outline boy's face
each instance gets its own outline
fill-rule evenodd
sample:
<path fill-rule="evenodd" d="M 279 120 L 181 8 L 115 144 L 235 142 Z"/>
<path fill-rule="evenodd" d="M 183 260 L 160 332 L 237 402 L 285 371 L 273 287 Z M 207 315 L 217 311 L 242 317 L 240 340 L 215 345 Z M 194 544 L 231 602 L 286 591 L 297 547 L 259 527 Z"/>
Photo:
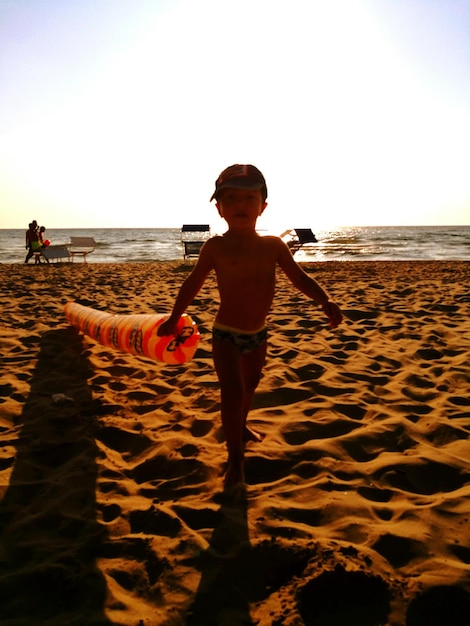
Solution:
<path fill-rule="evenodd" d="M 267 205 L 263 198 L 261 191 L 238 188 L 227 188 L 220 192 L 216 205 L 220 216 L 225 219 L 230 229 L 235 230 L 254 230 L 257 219 L 263 212 Z"/>

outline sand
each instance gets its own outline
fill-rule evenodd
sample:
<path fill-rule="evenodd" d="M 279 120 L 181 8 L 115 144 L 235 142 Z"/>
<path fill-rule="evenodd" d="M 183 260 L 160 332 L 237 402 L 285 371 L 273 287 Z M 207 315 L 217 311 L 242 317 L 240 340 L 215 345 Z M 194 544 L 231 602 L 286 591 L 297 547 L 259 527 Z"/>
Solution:
<path fill-rule="evenodd" d="M 167 312 L 191 263 L 111 264 L 74 263 L 45 266 L 0 265 L 2 376 L 0 386 L 0 619 L 2 626 L 194 625 L 329 626 L 423 626 L 468 624 L 470 609 L 470 366 L 470 262 L 335 262 L 304 265 L 341 305 L 346 321 L 335 331 L 330 330 L 320 310 L 280 277 L 270 320 L 269 357 L 251 415 L 251 425 L 266 436 L 263 442 L 246 445 L 247 492 L 234 499 L 223 493 L 222 473 L 226 455 L 219 417 L 218 387 L 211 360 L 210 328 L 217 304 L 215 281 L 211 278 L 188 311 L 196 319 L 203 338 L 193 361 L 182 366 L 170 366 L 107 349 L 68 326 L 62 308 L 69 299 L 113 313 Z"/>

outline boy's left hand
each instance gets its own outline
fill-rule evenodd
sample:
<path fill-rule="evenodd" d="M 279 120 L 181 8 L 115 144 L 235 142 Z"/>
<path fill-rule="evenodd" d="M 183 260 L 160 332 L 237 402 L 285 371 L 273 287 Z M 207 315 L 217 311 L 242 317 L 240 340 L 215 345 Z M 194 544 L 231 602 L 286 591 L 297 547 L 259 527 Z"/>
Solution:
<path fill-rule="evenodd" d="M 335 303 L 331 301 L 327 301 L 323 306 L 323 310 L 329 319 L 330 325 L 332 329 L 336 328 L 342 321 L 342 314 L 339 308 Z"/>

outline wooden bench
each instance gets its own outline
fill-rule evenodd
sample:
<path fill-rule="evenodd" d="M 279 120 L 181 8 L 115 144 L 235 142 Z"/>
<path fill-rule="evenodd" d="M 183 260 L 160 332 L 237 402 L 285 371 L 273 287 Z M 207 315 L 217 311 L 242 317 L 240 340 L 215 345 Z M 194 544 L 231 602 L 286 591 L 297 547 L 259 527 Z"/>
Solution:
<path fill-rule="evenodd" d="M 68 249 L 73 261 L 76 255 L 83 256 L 84 262 L 86 262 L 86 256 L 94 251 L 96 244 L 95 240 L 91 237 L 73 237 L 73 235 L 70 239 L 70 244 L 68 247 Z"/>
<path fill-rule="evenodd" d="M 56 262 L 61 261 L 65 259 L 70 262 L 70 253 L 68 247 L 65 245 L 50 245 L 50 246 L 43 248 L 38 253 L 48 261 L 55 260 Z"/>

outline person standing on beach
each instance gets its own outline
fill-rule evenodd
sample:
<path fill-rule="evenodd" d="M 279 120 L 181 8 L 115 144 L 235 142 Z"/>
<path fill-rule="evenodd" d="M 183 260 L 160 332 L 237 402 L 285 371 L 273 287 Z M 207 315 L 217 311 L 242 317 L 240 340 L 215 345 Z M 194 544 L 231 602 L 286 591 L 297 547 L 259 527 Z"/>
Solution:
<path fill-rule="evenodd" d="M 295 287 L 320 305 L 334 329 L 343 319 L 339 308 L 316 281 L 303 271 L 295 261 L 288 247 L 279 237 L 259 235 L 256 231 L 256 221 L 266 208 L 267 188 L 263 174 L 254 165 L 236 165 L 226 168 L 217 179 L 211 201 L 215 199 L 219 214 L 227 222 L 228 230 L 224 235 L 211 237 L 202 247 L 197 263 L 180 288 L 170 318 L 159 327 L 158 335 L 174 334 L 178 320 L 197 294 L 211 271 L 216 272 L 220 301 L 213 328 L 213 359 L 221 390 L 221 416 L 228 454 L 228 459 L 224 483 L 227 490 L 244 481 L 244 443 L 249 440 L 258 441 L 261 437 L 246 426 L 247 418 L 255 391 L 259 383 L 266 356 L 267 334 L 266 318 L 274 298 L 276 266 L 280 267 Z"/>
<path fill-rule="evenodd" d="M 25 259 L 25 263 L 28 263 L 29 259 L 33 256 L 34 250 L 38 245 L 39 240 L 38 229 L 38 225 L 36 220 L 34 220 L 28 225 L 28 229 L 26 232 L 26 248 L 28 251 Z"/>
<path fill-rule="evenodd" d="M 40 226 L 38 233 L 38 237 L 41 250 L 45 248 L 49 245 L 49 241 L 48 240 L 46 244 L 45 233 L 46 229 L 45 226 Z M 43 255 L 46 261 L 46 263 L 49 263 L 49 259 L 45 256 Z"/>

